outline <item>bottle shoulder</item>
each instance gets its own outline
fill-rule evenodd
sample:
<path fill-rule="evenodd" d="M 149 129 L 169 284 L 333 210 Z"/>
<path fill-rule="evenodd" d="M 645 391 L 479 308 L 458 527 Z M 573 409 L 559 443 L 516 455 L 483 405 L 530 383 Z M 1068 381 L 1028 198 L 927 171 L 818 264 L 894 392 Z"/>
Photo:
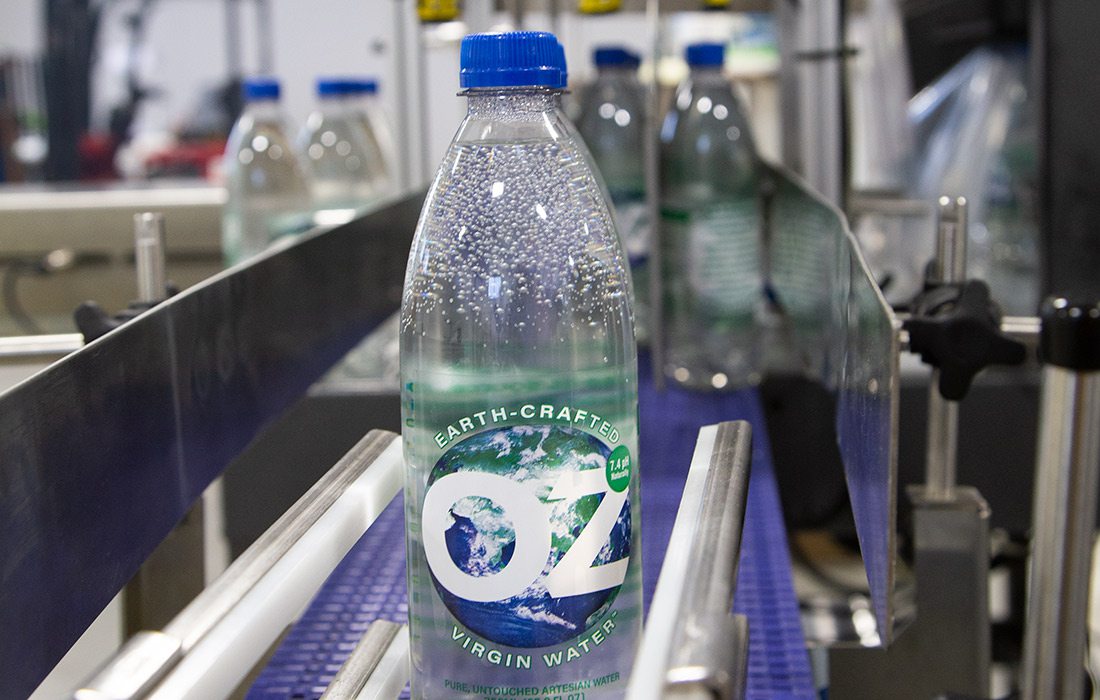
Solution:
<path fill-rule="evenodd" d="M 307 170 L 297 155 L 285 131 L 282 121 L 277 119 L 249 119 L 246 114 L 235 126 L 228 140 L 225 155 L 225 168 L 230 187 L 257 192 L 285 193 L 295 196 L 307 196 Z"/>
<path fill-rule="evenodd" d="M 689 80 L 680 86 L 662 124 L 661 139 L 666 146 L 681 147 L 703 152 L 718 148 L 732 147 L 755 152 L 752 133 L 743 105 L 728 83 L 700 83 Z M 706 140 L 705 147 L 700 148 L 699 138 Z"/>
<path fill-rule="evenodd" d="M 613 273 L 607 282 L 621 284 L 627 275 L 626 264 L 612 217 L 597 181 L 580 149 L 569 139 L 502 144 L 494 143 L 455 143 L 451 147 L 427 196 L 414 240 L 412 256 L 428 266 L 410 267 L 410 273 L 462 277 L 461 269 L 481 270 L 485 275 L 494 270 L 499 278 L 536 274 L 552 287 L 560 286 L 585 267 Z"/>
<path fill-rule="evenodd" d="M 587 139 L 593 133 L 610 134 L 622 134 L 621 138 L 636 137 L 640 139 L 644 128 L 644 100 L 642 96 L 615 90 L 602 90 L 586 94 L 581 102 L 576 126 Z"/>

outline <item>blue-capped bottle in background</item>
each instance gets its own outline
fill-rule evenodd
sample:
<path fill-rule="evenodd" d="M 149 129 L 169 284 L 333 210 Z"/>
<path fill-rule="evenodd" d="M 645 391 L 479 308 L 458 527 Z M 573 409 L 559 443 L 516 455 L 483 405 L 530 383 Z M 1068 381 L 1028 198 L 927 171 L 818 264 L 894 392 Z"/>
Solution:
<path fill-rule="evenodd" d="M 762 238 L 756 154 L 749 126 L 729 80 L 723 75 L 724 49 L 723 44 L 694 44 L 685 51 L 691 73 L 679 87 L 661 130 L 661 178 L 662 276 L 665 304 L 666 374 L 681 384 L 697 388 L 734 389 L 755 382 L 759 370 L 753 325 L 762 300 Z"/>
<path fill-rule="evenodd" d="M 371 174 L 373 187 L 377 195 L 382 197 L 394 194 L 397 190 L 397 161 L 396 144 L 392 126 L 380 102 L 378 80 L 371 78 L 352 80 L 353 90 L 352 96 L 354 113 L 367 137 L 368 152 L 371 156 Z"/>
<path fill-rule="evenodd" d="M 286 124 L 279 105 L 280 87 L 278 81 L 268 78 L 257 78 L 244 81 L 245 109 L 230 133 L 225 150 L 225 169 L 227 201 L 223 211 L 222 247 L 226 264 L 234 264 L 262 251 L 278 238 L 303 232 L 312 226 L 312 213 L 306 172 L 296 156 L 287 137 Z"/>
<path fill-rule="evenodd" d="M 594 52 L 594 62 L 597 68 L 597 78 L 585 91 L 581 103 L 577 126 L 601 173 L 614 206 L 618 225 L 633 273 L 639 339 L 643 339 L 648 307 L 648 281 L 649 227 L 645 188 L 644 165 L 645 94 L 637 75 L 640 57 L 623 47 L 598 47 Z"/>
<path fill-rule="evenodd" d="M 350 220 L 356 213 L 378 197 L 376 183 L 385 176 L 380 150 L 370 141 L 356 102 L 363 89 L 364 81 L 341 78 L 318 78 L 317 83 L 318 108 L 309 115 L 298 136 L 297 145 L 299 154 L 309 165 L 311 176 L 311 188 L 317 224 L 337 224 Z"/>
<path fill-rule="evenodd" d="M 462 43 L 460 78 L 469 109 L 428 193 L 410 254 L 402 306 L 400 340 L 413 698 L 479 698 L 501 695 L 503 689 L 583 684 L 587 700 L 622 697 L 640 633 L 642 606 L 637 456 L 637 364 L 628 265 L 611 215 L 584 152 L 559 108 L 566 67 L 553 35 L 540 32 L 470 35 Z"/>

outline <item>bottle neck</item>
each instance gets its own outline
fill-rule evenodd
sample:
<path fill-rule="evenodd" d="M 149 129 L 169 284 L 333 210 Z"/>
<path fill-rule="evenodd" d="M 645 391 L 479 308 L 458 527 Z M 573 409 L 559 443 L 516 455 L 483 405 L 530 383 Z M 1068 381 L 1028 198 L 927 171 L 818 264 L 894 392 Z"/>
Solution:
<path fill-rule="evenodd" d="M 568 137 L 572 129 L 566 122 L 560 104 L 561 91 L 539 88 L 479 89 L 467 90 L 468 106 L 467 114 L 456 138 L 456 142 L 471 143 L 504 143 L 520 141 L 530 141 L 557 140 Z"/>
<path fill-rule="evenodd" d="M 613 65 L 611 66 L 597 66 L 597 74 L 600 76 L 612 76 L 617 77 L 636 76 L 637 72 L 637 68 L 632 66 L 622 65 Z"/>
<path fill-rule="evenodd" d="M 704 66 L 692 67 L 687 83 L 692 86 L 693 90 L 732 92 L 732 82 L 725 74 L 721 67 Z"/>
<path fill-rule="evenodd" d="M 633 85 L 638 83 L 637 72 L 636 68 L 621 66 L 616 66 L 612 67 L 602 67 L 597 69 L 597 74 L 596 79 L 600 84 L 623 85 Z"/>
<path fill-rule="evenodd" d="M 472 119 L 517 121 L 534 120 L 540 119 L 542 115 L 554 112 L 560 108 L 561 91 L 538 88 L 476 88 L 467 91 L 467 117 Z"/>
<path fill-rule="evenodd" d="M 326 95 L 319 98 L 319 108 L 321 112 L 327 115 L 343 115 L 354 112 L 357 108 L 359 103 L 360 97 L 356 95 Z"/>
<path fill-rule="evenodd" d="M 247 102 L 246 111 L 249 116 L 258 121 L 268 122 L 281 120 L 281 113 L 280 104 L 277 99 L 258 99 Z"/>
<path fill-rule="evenodd" d="M 705 65 L 690 66 L 690 72 L 692 76 L 699 77 L 719 78 L 724 79 L 723 70 L 723 66 Z"/>

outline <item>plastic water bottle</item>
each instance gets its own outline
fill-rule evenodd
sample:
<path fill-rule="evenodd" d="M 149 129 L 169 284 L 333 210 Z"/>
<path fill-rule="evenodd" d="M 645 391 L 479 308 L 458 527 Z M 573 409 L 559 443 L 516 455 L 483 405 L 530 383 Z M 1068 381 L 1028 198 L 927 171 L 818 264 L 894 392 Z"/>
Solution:
<path fill-rule="evenodd" d="M 689 45 L 686 54 L 691 71 L 687 79 L 678 87 L 674 104 L 662 125 L 661 211 L 664 295 L 666 302 L 666 374 L 681 384 L 697 388 L 732 389 L 752 383 L 756 378 L 756 352 L 754 348 L 754 316 L 761 302 L 761 232 L 755 152 L 752 136 L 741 106 L 722 70 L 725 48 L 720 44 Z"/>
<path fill-rule="evenodd" d="M 611 215 L 584 155 L 558 105 L 566 68 L 551 33 L 521 33 L 468 35 L 461 45 L 461 77 L 469 108 L 425 202 L 411 252 L 404 290 L 400 336 L 413 698 L 541 697 L 582 693 L 588 700 L 622 697 L 640 632 L 642 606 L 637 456 L 637 367 L 628 265 Z"/>
<path fill-rule="evenodd" d="M 375 180 L 385 177 L 381 155 L 375 144 L 370 144 L 356 103 L 361 81 L 336 78 L 320 78 L 317 82 L 318 109 L 311 113 L 300 131 L 297 142 L 298 151 L 310 167 L 312 196 L 315 210 L 315 219 L 318 224 L 338 224 L 350 220 L 358 211 L 377 198 Z"/>
<path fill-rule="evenodd" d="M 577 126 L 602 174 L 615 210 L 617 222 L 632 269 L 640 339 L 644 334 L 648 294 L 649 221 L 645 198 L 644 155 L 644 115 L 645 95 L 636 74 L 641 61 L 637 55 L 621 47 L 602 47 L 595 50 L 594 59 L 598 72 L 597 79 L 587 90 L 582 101 Z"/>
<path fill-rule="evenodd" d="M 227 141 L 225 160 L 227 202 L 224 208 L 222 238 L 223 254 L 227 264 L 234 264 L 262 251 L 278 238 L 303 232 L 312 226 L 311 204 L 306 172 L 297 158 L 287 138 L 285 124 L 279 105 L 280 87 L 276 79 L 258 78 L 244 81 L 245 110 L 234 126 Z"/>
<path fill-rule="evenodd" d="M 397 152 L 392 126 L 378 98 L 378 84 L 376 80 L 368 78 L 352 82 L 355 87 L 355 112 L 366 135 L 372 164 L 372 181 L 376 194 L 381 197 L 392 194 L 397 191 L 396 176 Z"/>

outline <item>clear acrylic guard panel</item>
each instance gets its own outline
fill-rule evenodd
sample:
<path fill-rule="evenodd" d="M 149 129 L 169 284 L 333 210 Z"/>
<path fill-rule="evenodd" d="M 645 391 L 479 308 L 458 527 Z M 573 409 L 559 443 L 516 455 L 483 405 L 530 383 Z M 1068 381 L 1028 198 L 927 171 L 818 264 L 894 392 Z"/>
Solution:
<path fill-rule="evenodd" d="M 770 168 L 764 189 L 768 277 L 763 335 L 770 348 L 786 348 L 769 354 L 769 371 L 795 371 L 821 380 L 836 397 L 836 430 L 881 642 L 888 646 L 893 635 L 894 614 L 893 607 L 896 517 L 896 474 L 899 361 L 898 320 L 870 274 L 844 216 L 786 171 Z"/>

